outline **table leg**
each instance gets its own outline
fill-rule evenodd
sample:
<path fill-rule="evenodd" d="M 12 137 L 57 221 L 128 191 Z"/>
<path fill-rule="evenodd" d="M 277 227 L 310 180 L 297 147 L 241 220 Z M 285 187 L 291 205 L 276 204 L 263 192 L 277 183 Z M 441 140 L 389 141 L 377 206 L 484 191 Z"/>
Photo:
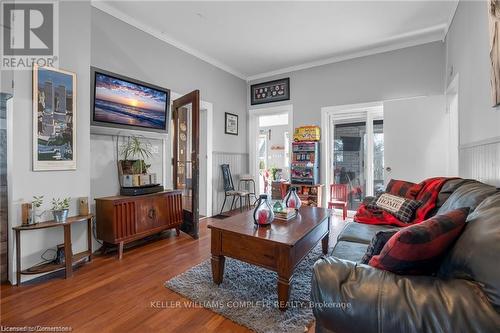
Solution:
<path fill-rule="evenodd" d="M 15 233 L 16 239 L 16 286 L 20 286 L 21 282 L 21 255 L 20 236 L 20 230 L 16 230 L 16 235 Z"/>
<path fill-rule="evenodd" d="M 215 282 L 218 286 L 223 280 L 224 269 L 225 263 L 225 257 L 221 255 L 216 255 L 212 254 L 211 259 L 212 273 L 214 284 Z"/>
<path fill-rule="evenodd" d="M 292 261 L 293 261 L 290 249 L 284 246 L 278 248 L 277 265 L 277 269 L 278 279 L 277 283 L 278 301 L 278 306 L 281 311 L 288 309 L 288 304 L 293 273 L 293 266 Z"/>
<path fill-rule="evenodd" d="M 324 255 L 328 254 L 329 242 L 329 233 L 328 233 L 323 237 L 322 242 L 322 251 Z"/>
<path fill-rule="evenodd" d="M 123 242 L 119 242 L 118 247 L 118 260 L 121 260 L 123 256 L 123 254 L 124 242 L 122 241 Z"/>
<path fill-rule="evenodd" d="M 87 233 L 88 249 L 90 252 L 88 259 L 89 263 L 92 259 L 92 218 L 89 218 L 87 221 Z"/>
<path fill-rule="evenodd" d="M 72 276 L 72 259 L 73 255 L 72 254 L 71 233 L 71 226 L 72 225 L 68 224 L 64 226 L 64 238 L 65 260 L 65 264 L 66 268 L 65 272 L 66 278 L 68 278 Z"/>
<path fill-rule="evenodd" d="M 290 293 L 290 288 L 291 280 L 290 276 L 283 276 L 279 275 L 278 278 L 277 288 L 278 290 L 278 301 L 279 309 L 282 311 L 286 310 L 288 306 L 287 303 L 289 299 Z"/>

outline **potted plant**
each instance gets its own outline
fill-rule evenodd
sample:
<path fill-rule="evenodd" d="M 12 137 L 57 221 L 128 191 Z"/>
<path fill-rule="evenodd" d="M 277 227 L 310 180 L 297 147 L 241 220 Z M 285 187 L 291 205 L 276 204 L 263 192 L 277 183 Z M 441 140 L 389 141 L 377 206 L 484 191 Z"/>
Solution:
<path fill-rule="evenodd" d="M 33 196 L 33 201 L 31 202 L 32 206 L 31 211 L 31 217 L 29 225 L 30 224 L 36 224 L 43 213 L 43 211 L 39 212 L 40 208 L 42 205 L 44 196 Z"/>
<path fill-rule="evenodd" d="M 277 178 L 277 174 L 279 171 L 279 169 L 275 167 L 273 167 L 270 169 L 271 175 L 271 179 L 272 181 L 276 181 L 278 180 Z"/>
<path fill-rule="evenodd" d="M 68 216 L 70 197 L 62 199 L 58 198 L 58 199 L 53 198 L 52 201 L 52 210 L 54 218 L 56 222 L 65 222 Z"/>
<path fill-rule="evenodd" d="M 146 140 L 137 136 L 129 136 L 126 141 L 121 147 L 120 154 L 122 158 L 119 162 L 121 169 L 122 174 L 145 174 L 150 166 L 151 165 L 146 164 L 145 160 L 152 157 L 152 147 L 150 143 Z"/>

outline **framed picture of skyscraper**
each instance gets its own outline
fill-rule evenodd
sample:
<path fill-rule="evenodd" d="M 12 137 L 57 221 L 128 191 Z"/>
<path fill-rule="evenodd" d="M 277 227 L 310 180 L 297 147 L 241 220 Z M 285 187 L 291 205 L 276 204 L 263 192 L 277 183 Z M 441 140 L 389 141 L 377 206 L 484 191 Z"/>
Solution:
<path fill-rule="evenodd" d="M 33 70 L 33 171 L 76 170 L 76 74 L 66 71 L 49 67 L 41 67 L 34 65 Z"/>

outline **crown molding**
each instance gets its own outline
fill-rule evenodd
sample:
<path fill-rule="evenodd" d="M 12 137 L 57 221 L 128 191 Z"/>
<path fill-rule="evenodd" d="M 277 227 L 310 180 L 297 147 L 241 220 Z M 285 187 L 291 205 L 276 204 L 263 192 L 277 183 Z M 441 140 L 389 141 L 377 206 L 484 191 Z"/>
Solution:
<path fill-rule="evenodd" d="M 351 52 L 347 52 L 331 57 L 288 67 L 255 75 L 249 76 L 246 82 L 292 72 L 310 68 L 329 64 L 362 57 L 391 51 L 438 41 L 443 41 L 446 34 L 447 28 L 446 24 L 441 24 L 428 28 L 422 29 L 392 37 L 371 45 L 365 48 L 359 49 Z"/>
<path fill-rule="evenodd" d="M 222 63 L 202 52 L 186 45 L 171 37 L 167 34 L 151 27 L 137 20 L 108 4 L 100 1 L 92 0 L 91 2 L 91 6 L 104 12 L 138 29 L 153 36 L 158 39 L 171 45 L 189 54 L 210 64 L 243 80 L 247 80 L 247 75 L 244 74 Z"/>
<path fill-rule="evenodd" d="M 96 8 L 146 33 L 218 68 L 248 82 L 287 73 L 320 66 L 343 61 L 377 54 L 433 42 L 444 40 L 451 24 L 458 6 L 459 0 L 455 1 L 456 5 L 447 22 L 442 24 L 398 35 L 378 42 L 368 46 L 340 53 L 334 56 L 266 72 L 248 76 L 198 50 L 188 46 L 171 37 L 165 33 L 139 21 L 110 5 L 104 2 L 97 0 L 91 0 L 91 5 Z"/>
<path fill-rule="evenodd" d="M 451 13 L 449 18 L 448 19 L 446 27 L 445 35 L 443 39 L 443 40 L 445 39 L 452 24 L 459 4 L 459 0 L 453 0 L 454 4 L 455 4 L 453 9 Z"/>

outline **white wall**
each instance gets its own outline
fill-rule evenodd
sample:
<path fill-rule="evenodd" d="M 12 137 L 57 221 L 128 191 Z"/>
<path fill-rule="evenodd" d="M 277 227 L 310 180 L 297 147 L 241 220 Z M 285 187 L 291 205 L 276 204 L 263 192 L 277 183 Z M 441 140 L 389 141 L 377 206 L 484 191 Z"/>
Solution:
<path fill-rule="evenodd" d="M 305 125 L 321 125 L 320 107 L 380 101 L 426 95 L 443 94 L 443 89 L 445 49 L 442 41 L 422 45 L 364 57 L 297 71 L 250 82 L 249 85 L 277 78 L 290 77 L 291 95 L 291 101 L 272 104 L 293 104 L 294 114 L 294 127 Z M 260 106 L 250 106 L 249 95 L 247 101 L 249 109 L 256 109 Z M 270 107 L 269 103 L 259 107 Z"/>
<path fill-rule="evenodd" d="M 97 9 L 92 8 L 92 42 L 91 62 L 94 66 L 147 82 L 166 87 L 177 93 L 184 94 L 199 88 L 201 95 L 201 99 L 214 104 L 214 134 L 213 143 L 214 151 L 241 152 L 246 152 L 247 143 L 246 126 L 246 82 L 158 39 L 144 32 Z M 224 112 L 239 114 L 239 136 L 234 136 L 224 134 Z M 230 138 L 231 145 L 226 144 Z"/>
<path fill-rule="evenodd" d="M 384 166 L 392 169 L 385 179 L 401 179 L 418 183 L 427 178 L 447 175 L 447 153 L 449 136 L 448 115 L 445 111 L 445 99 L 443 95 L 433 96 L 399 100 L 384 102 Z"/>
<path fill-rule="evenodd" d="M 450 83 L 456 73 L 459 75 L 458 92 L 459 121 L 460 125 L 460 144 L 463 145 L 500 136 L 500 107 L 492 108 L 492 102 L 490 90 L 490 70 L 488 16 L 487 1 L 460 1 L 446 39 L 446 86 Z"/>
<path fill-rule="evenodd" d="M 93 66 L 168 88 L 174 93 L 184 94 L 196 89 L 200 90 L 202 100 L 213 104 L 213 151 L 218 153 L 218 160 L 228 152 L 230 157 L 234 154 L 247 154 L 247 148 L 246 82 L 166 43 L 114 17 L 93 7 L 91 13 L 92 26 L 91 31 L 91 62 Z M 120 190 L 117 183 L 112 136 L 91 135 L 91 178 L 92 206 L 94 197 L 114 195 Z M 239 114 L 239 136 L 224 134 L 224 112 Z M 171 156 L 171 142 L 169 133 L 165 158 L 167 170 L 167 187 L 172 187 L 170 162 Z M 220 173 L 220 165 L 213 165 L 215 179 Z M 217 180 L 213 179 L 213 191 L 220 192 Z M 212 208 L 217 211 L 219 204 L 215 199 Z M 242 165 L 237 168 L 245 171 L 248 166 Z M 199 145 L 205 145 L 206 141 L 201 141 Z M 214 193 L 215 198 L 219 193 Z M 239 176 L 233 172 L 233 176 Z"/>
<path fill-rule="evenodd" d="M 293 72 L 250 82 L 249 85 L 256 83 L 284 77 L 290 77 L 291 95 L 291 100 L 272 104 L 277 105 L 293 104 L 293 122 L 294 127 L 306 125 L 321 125 L 321 108 L 324 107 L 376 102 L 411 97 L 443 94 L 444 81 L 445 51 L 444 42 L 435 42 L 413 47 L 372 55 Z M 261 106 L 250 106 L 249 93 L 247 99 L 249 109 L 269 107 L 269 103 Z M 321 181 L 325 182 L 325 172 L 321 172 Z"/>
<path fill-rule="evenodd" d="M 59 2 L 59 67 L 77 74 L 77 105 L 76 109 L 77 125 L 76 129 L 77 157 L 77 171 L 56 171 L 32 172 L 32 71 L 14 70 L 15 87 L 13 91 L 13 128 L 12 132 L 14 148 L 12 154 L 12 177 L 9 184 L 12 204 L 9 208 L 9 228 L 21 224 L 21 203 L 31 201 L 33 195 L 45 195 L 45 202 L 44 209 L 50 209 L 50 198 L 55 197 L 73 197 L 69 213 L 73 215 L 77 213 L 76 198 L 90 195 L 90 157 L 89 108 L 90 23 L 90 2 Z M 63 236 L 62 227 L 22 233 L 22 267 L 26 268 L 41 261 L 40 255 L 48 248 L 53 248 L 63 242 Z M 86 249 L 86 224 L 73 224 L 72 233 L 73 251 L 78 252 Z M 12 231 L 9 236 L 9 274 L 11 282 L 15 282 L 14 237 Z M 23 282 L 35 276 L 23 276 Z M 52 219 L 50 213 L 45 215 L 45 219 Z"/>
<path fill-rule="evenodd" d="M 491 70 L 489 51 L 488 9 L 486 1 L 460 1 L 446 39 L 446 85 L 448 85 L 458 73 L 458 101 L 460 150 L 459 151 L 459 173 L 460 177 L 473 178 L 493 185 L 500 186 L 500 107 L 492 108 L 490 80 Z"/>

